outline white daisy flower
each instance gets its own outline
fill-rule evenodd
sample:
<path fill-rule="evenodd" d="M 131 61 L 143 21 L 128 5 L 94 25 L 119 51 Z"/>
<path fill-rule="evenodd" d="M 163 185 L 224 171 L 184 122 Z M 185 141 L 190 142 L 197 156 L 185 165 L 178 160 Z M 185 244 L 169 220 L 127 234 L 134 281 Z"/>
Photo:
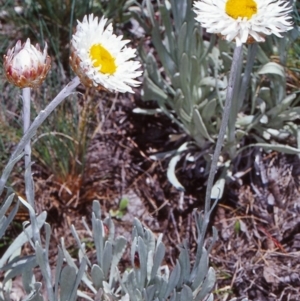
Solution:
<path fill-rule="evenodd" d="M 122 36 L 117 36 L 113 34 L 113 29 L 111 24 L 106 26 L 107 20 L 103 16 L 99 22 L 97 17 L 92 14 L 84 17 L 82 23 L 78 21 L 76 32 L 73 36 L 71 42 L 71 50 L 70 63 L 73 70 L 79 77 L 82 83 L 86 86 L 93 86 L 99 89 L 106 89 L 110 91 L 129 92 L 134 93 L 131 87 L 136 87 L 141 83 L 134 78 L 141 76 L 142 71 L 137 71 L 141 66 L 139 62 L 131 60 L 136 57 L 136 50 L 125 46 L 130 40 L 122 40 Z"/>
<path fill-rule="evenodd" d="M 207 31 L 207 32 L 219 34 L 229 41 L 235 40 L 238 47 L 243 43 L 256 41 L 259 42 L 264 42 L 266 35 L 274 34 L 279 37 L 282 37 L 281 33 L 285 32 L 293 28 L 290 15 L 289 14 L 292 10 L 290 3 L 290 1 L 282 0 L 203 0 L 199 1 L 194 1 L 194 8 L 196 15 L 197 13 L 196 19 Z"/>

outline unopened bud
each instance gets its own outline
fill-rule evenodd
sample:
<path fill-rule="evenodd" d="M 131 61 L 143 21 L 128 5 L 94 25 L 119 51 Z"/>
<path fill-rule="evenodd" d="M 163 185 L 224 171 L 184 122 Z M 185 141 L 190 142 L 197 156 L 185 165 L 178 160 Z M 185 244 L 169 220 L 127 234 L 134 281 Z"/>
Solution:
<path fill-rule="evenodd" d="M 51 60 L 47 53 L 47 45 L 45 42 L 45 47 L 42 53 L 40 49 L 39 45 L 34 46 L 30 43 L 30 39 L 27 39 L 26 43 L 22 44 L 19 40 L 13 48 L 8 50 L 7 55 L 4 55 L 4 68 L 6 76 L 9 82 L 21 88 L 29 87 L 36 88 L 40 86 L 44 80 L 50 68 L 51 64 Z"/>

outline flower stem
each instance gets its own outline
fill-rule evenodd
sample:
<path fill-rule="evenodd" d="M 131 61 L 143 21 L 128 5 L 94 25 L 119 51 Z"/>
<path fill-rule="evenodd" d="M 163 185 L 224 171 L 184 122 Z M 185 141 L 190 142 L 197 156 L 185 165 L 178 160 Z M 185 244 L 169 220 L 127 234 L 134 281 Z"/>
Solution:
<path fill-rule="evenodd" d="M 39 232 L 36 223 L 35 213 L 34 192 L 34 187 L 32 175 L 31 164 L 31 139 L 28 140 L 24 148 L 25 173 L 25 192 L 27 201 L 33 210 L 29 210 L 30 219 L 32 227 L 33 235 L 33 242 L 40 241 Z M 28 130 L 30 126 L 31 96 L 31 88 L 27 87 L 22 89 L 23 109 L 23 134 L 25 135 Z"/>
<path fill-rule="evenodd" d="M 227 89 L 226 97 L 221 125 L 215 149 L 212 159 L 208 180 L 207 185 L 205 200 L 205 204 L 203 225 L 201 238 L 202 242 L 202 246 L 206 232 L 210 219 L 212 209 L 211 204 L 211 194 L 213 186 L 215 176 L 217 169 L 217 165 L 223 144 L 227 126 L 230 114 L 233 95 L 237 81 L 237 77 L 239 76 L 239 72 L 237 72 L 239 68 L 239 62 L 241 61 L 241 57 L 243 53 L 243 45 L 236 47 L 234 51 L 232 63 L 230 73 L 229 81 Z"/>
<path fill-rule="evenodd" d="M 242 79 L 241 88 L 238 95 L 238 99 L 243 103 L 245 100 L 246 92 L 248 88 L 254 63 L 258 47 L 258 43 L 252 43 L 254 44 L 250 44 L 248 48 L 247 60 L 245 68 L 243 77 Z M 239 110 L 241 106 L 242 105 L 240 105 Z"/>
<path fill-rule="evenodd" d="M 4 169 L 0 179 L 0 195 L 1 195 L 5 186 L 7 180 L 14 166 L 18 161 L 22 155 L 24 149 L 26 145 L 35 134 L 37 129 L 54 110 L 65 98 L 69 96 L 80 83 L 79 77 L 75 77 L 70 83 L 65 86 L 62 90 L 47 106 L 44 110 L 42 110 L 34 120 L 26 132 L 21 139 L 13 153 L 12 153 L 8 163 L 7 164 Z"/>

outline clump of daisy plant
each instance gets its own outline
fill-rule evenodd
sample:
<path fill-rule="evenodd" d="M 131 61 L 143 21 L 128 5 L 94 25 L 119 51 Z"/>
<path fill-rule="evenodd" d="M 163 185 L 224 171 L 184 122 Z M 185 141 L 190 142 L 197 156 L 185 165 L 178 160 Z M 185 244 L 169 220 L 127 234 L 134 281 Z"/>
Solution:
<path fill-rule="evenodd" d="M 78 76 L 84 85 L 90 87 L 94 87 L 100 90 L 102 89 L 119 92 L 129 92 L 133 93 L 132 87 L 140 86 L 140 82 L 135 79 L 143 73 L 137 70 L 141 67 L 139 62 L 131 60 L 136 56 L 136 50 L 126 46 L 130 40 L 122 40 L 122 36 L 116 36 L 113 32 L 112 24 L 107 24 L 107 19 L 103 17 L 100 20 L 92 14 L 84 17 L 83 22 L 78 22 L 77 29 L 72 38 L 71 45 L 71 49 L 70 64 L 73 70 Z"/>
<path fill-rule="evenodd" d="M 214 153 L 212 158 L 205 199 L 205 214 L 209 214 L 211 198 L 215 198 L 212 192 L 214 179 L 223 143 L 227 128 L 228 120 L 230 120 L 226 137 L 228 144 L 235 148 L 234 141 L 235 132 L 232 128 L 235 123 L 239 102 L 244 100 L 246 88 L 250 79 L 250 74 L 253 66 L 255 54 L 248 56 L 250 58 L 244 71 L 242 85 L 240 80 L 241 76 L 243 60 L 243 45 L 255 43 L 249 47 L 249 51 L 256 52 L 256 42 L 265 42 L 265 36 L 274 34 L 279 37 L 284 33 L 293 28 L 290 15 L 289 14 L 292 10 L 291 1 L 257 0 L 201 0 L 194 2 L 194 10 L 196 14 L 195 18 L 207 32 L 219 35 L 224 39 L 228 41 L 235 41 L 236 45 L 234 50 L 228 84 L 226 93 L 226 97 L 220 130 Z M 218 191 L 222 191 L 222 187 L 216 187 Z M 245 91 L 240 94 L 239 91 Z"/>

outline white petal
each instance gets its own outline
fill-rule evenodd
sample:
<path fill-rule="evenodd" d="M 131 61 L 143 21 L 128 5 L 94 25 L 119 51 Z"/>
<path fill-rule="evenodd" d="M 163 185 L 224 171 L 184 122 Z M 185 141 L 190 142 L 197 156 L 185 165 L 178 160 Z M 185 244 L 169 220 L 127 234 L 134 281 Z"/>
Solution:
<path fill-rule="evenodd" d="M 245 43 L 250 35 L 258 42 L 265 41 L 264 36 L 274 34 L 277 36 L 282 37 L 281 33 L 291 30 L 293 28 L 290 13 L 292 11 L 292 7 L 289 1 L 280 0 L 276 1 L 272 0 L 255 0 L 257 7 L 257 13 L 253 15 L 250 19 L 242 18 L 235 19 L 226 14 L 225 8 L 227 0 L 202 0 L 198 1 L 194 1 L 194 8 L 196 15 L 195 19 L 210 33 L 218 33 L 224 36 L 226 40 L 230 41 L 235 40 L 237 44 Z"/>

